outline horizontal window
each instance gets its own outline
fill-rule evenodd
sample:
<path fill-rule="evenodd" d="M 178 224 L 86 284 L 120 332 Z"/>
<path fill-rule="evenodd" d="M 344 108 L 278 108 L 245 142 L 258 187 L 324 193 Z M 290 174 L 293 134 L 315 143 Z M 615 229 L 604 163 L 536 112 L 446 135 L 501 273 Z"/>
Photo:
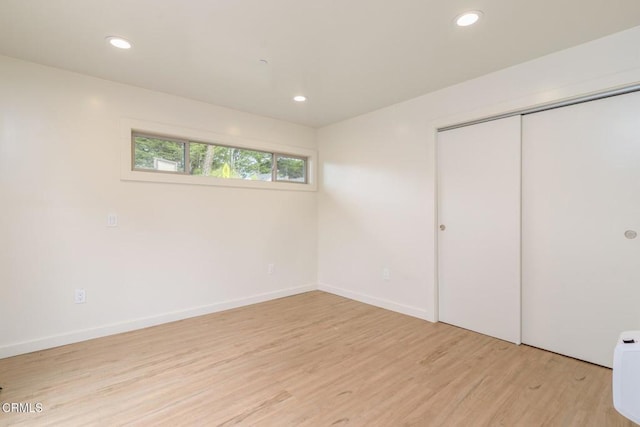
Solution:
<path fill-rule="evenodd" d="M 134 145 L 134 163 L 133 168 L 139 170 L 150 170 L 170 172 L 184 172 L 185 158 L 185 142 L 174 140 L 149 136 L 136 135 L 133 139 Z"/>
<path fill-rule="evenodd" d="M 121 121 L 122 128 L 120 176 L 122 180 L 131 181 L 178 184 L 295 191 L 317 191 L 317 153 L 316 149 L 285 145 L 247 138 L 229 133 L 221 133 L 123 117 Z"/>
<path fill-rule="evenodd" d="M 306 159 L 302 158 L 282 155 L 276 155 L 276 179 L 280 181 L 302 182 L 302 183 L 306 182 Z"/>
<path fill-rule="evenodd" d="M 211 176 L 219 178 L 229 178 L 264 181 L 271 181 L 272 176 L 273 158 L 273 154 L 265 152 L 196 142 L 189 142 L 189 150 L 190 174 L 200 176 Z"/>
<path fill-rule="evenodd" d="M 290 154 L 218 144 L 135 132 L 131 132 L 132 152 L 131 167 L 132 171 L 156 172 L 168 174 L 187 175 L 222 179 L 298 183 L 308 184 L 308 158 Z"/>

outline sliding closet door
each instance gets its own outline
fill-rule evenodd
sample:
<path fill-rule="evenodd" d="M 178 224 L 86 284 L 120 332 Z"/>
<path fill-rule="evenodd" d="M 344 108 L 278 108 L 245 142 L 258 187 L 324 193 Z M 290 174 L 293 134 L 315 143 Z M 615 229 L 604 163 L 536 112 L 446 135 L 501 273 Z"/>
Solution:
<path fill-rule="evenodd" d="M 438 270 L 439 320 L 454 325 L 516 343 L 520 342 L 520 119 L 518 116 L 441 132 L 438 136 L 438 175 L 439 186 L 438 215 L 440 226 L 438 238 Z"/>
<path fill-rule="evenodd" d="M 613 350 L 621 331 L 640 329 L 640 238 L 635 237 L 640 230 L 640 93 L 634 93 L 523 116 L 523 307 L 522 342 L 598 364 L 611 367 Z"/>

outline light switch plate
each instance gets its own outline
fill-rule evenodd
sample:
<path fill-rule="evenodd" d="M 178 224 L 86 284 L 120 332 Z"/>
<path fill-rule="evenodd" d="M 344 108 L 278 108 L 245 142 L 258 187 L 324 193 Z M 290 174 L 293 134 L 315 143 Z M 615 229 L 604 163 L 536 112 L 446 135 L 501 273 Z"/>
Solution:
<path fill-rule="evenodd" d="M 117 227 L 118 225 L 118 219 L 117 214 L 113 213 L 111 213 L 107 215 L 107 226 L 110 227 Z"/>

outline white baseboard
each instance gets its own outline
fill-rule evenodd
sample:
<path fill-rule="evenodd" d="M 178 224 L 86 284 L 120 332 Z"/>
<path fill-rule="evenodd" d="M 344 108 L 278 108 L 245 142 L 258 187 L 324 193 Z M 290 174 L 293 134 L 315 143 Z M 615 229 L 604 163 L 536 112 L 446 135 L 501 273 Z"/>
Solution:
<path fill-rule="evenodd" d="M 337 287 L 320 283 L 319 284 L 317 289 L 323 291 L 364 303 L 396 312 L 425 320 L 433 322 L 435 320 L 428 313 L 426 310 L 411 306 L 398 303 L 388 300 L 367 295 Z"/>
<path fill-rule="evenodd" d="M 87 329 L 79 330 L 18 343 L 0 346 L 0 359 L 13 356 L 51 348 L 87 340 L 130 331 L 184 319 L 213 313 L 249 305 L 289 296 L 316 290 L 317 286 L 313 284 L 279 290 L 255 295 L 248 297 L 225 301 L 218 303 L 142 318 Z"/>

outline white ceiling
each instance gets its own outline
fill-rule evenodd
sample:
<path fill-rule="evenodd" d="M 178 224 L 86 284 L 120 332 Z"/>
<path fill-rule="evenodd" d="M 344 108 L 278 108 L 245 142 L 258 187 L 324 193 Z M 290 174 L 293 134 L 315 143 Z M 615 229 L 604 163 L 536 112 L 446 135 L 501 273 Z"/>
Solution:
<path fill-rule="evenodd" d="M 342 120 L 625 29 L 640 25 L 640 0 L 225 0 L 0 0 L 0 54 L 18 58 L 258 114 L 316 127 Z M 455 15 L 470 9 L 481 9 L 485 16 L 475 27 L 459 28 L 453 24 Z M 110 35 L 120 35 L 135 43 L 130 51 L 113 49 L 103 40 Z M 301 104 L 291 101 L 294 94 L 306 94 L 308 102 Z M 268 59 L 269 65 L 262 64 L 259 59 Z"/>

